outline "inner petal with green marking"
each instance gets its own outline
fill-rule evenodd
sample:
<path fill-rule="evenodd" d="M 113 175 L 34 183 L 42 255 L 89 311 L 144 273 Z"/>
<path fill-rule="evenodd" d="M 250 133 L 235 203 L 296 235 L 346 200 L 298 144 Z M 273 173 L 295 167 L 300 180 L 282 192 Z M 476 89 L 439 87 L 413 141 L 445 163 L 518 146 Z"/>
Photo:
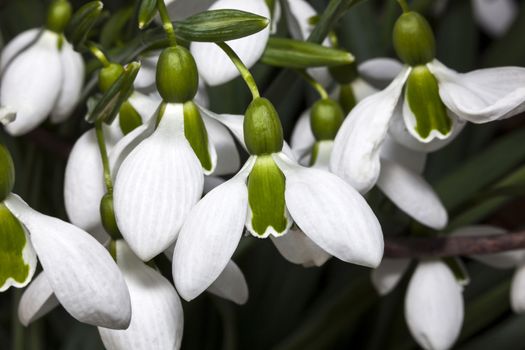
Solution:
<path fill-rule="evenodd" d="M 439 95 L 439 89 L 437 80 L 425 65 L 413 67 L 407 81 L 405 94 L 406 102 L 415 120 L 415 124 L 408 122 L 405 114 L 405 120 L 410 131 L 411 127 L 421 139 L 426 140 L 432 137 L 445 138 L 450 134 L 453 124 L 451 118 L 448 116 L 446 107 L 443 103 Z"/>
<path fill-rule="evenodd" d="M 284 234 L 291 224 L 291 222 L 287 217 L 285 201 L 285 177 L 274 161 L 271 155 L 263 155 L 257 157 L 256 162 L 248 178 L 248 195 L 250 210 L 247 225 L 250 232 L 255 236 L 261 238 L 267 237 L 271 234 L 277 236 Z"/>
<path fill-rule="evenodd" d="M 22 287 L 28 284 L 32 277 L 36 266 L 36 256 L 32 247 L 26 236 L 25 230 L 22 225 L 3 203 L 0 203 L 0 291 L 4 291 L 12 285 L 18 287 Z"/>
<path fill-rule="evenodd" d="M 207 131 L 198 108 L 192 101 L 184 103 L 184 129 L 185 135 L 192 148 L 200 162 L 203 169 L 207 172 L 212 172 L 213 166 L 212 158 L 210 153 L 208 137 Z"/>

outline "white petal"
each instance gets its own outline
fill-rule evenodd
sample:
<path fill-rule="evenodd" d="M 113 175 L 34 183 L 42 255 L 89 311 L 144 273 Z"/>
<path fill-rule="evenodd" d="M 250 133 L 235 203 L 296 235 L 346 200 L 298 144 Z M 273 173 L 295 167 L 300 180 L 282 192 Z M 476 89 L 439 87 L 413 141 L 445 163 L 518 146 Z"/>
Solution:
<path fill-rule="evenodd" d="M 147 95 L 137 92 L 133 92 L 128 101 L 138 113 L 142 118 L 143 124 L 156 114 L 155 113 L 162 101 L 160 98 L 154 95 Z"/>
<path fill-rule="evenodd" d="M 225 268 L 237 246 L 241 237 L 246 219 L 248 204 L 248 194 L 246 184 L 246 171 L 241 171 L 238 175 L 208 193 L 191 211 L 181 230 L 175 248 L 173 260 L 173 275 L 175 284 L 180 295 L 186 300 L 192 300 L 204 291 L 215 281 Z M 253 165 L 254 161 L 251 157 L 244 169 L 250 169 Z"/>
<path fill-rule="evenodd" d="M 207 43 L 193 42 L 191 45 L 191 51 L 197 64 L 200 76 L 204 79 L 207 84 L 213 86 L 225 83 L 240 75 L 238 71 L 227 55 L 216 45 L 212 43 Z M 233 49 L 248 68 L 252 67 L 259 59 L 262 55 L 265 49 L 269 36 L 269 26 L 261 31 L 246 37 L 226 42 Z M 264 0 L 217 0 L 210 8 L 210 10 L 223 9 L 236 9 L 256 14 L 268 18 L 270 17 L 269 10 Z"/>
<path fill-rule="evenodd" d="M 85 69 L 84 62 L 81 55 L 75 51 L 71 45 L 65 39 L 60 53 L 60 57 L 62 72 L 62 81 L 60 93 L 52 112 L 51 121 L 57 123 L 64 121 L 73 111 L 77 104 L 81 95 L 84 79 Z"/>
<path fill-rule="evenodd" d="M 286 178 L 285 198 L 287 207 L 293 219 L 302 231 L 323 249 L 332 255 L 344 261 L 371 267 L 379 266 L 383 253 L 383 238 L 381 228 L 375 215 L 361 195 L 337 176 L 322 170 L 301 167 L 292 163 L 282 153 L 273 156 Z"/>
<path fill-rule="evenodd" d="M 415 151 L 411 149 L 405 147 L 395 141 L 391 137 L 387 137 L 381 149 L 381 158 L 387 159 L 403 166 L 418 174 L 422 174 L 424 170 L 427 156 L 426 153 L 420 152 Z"/>
<path fill-rule="evenodd" d="M 205 176 L 204 180 L 204 184 L 203 193 L 206 194 L 226 181 L 223 178 L 214 176 Z"/>
<path fill-rule="evenodd" d="M 382 296 L 387 294 L 391 292 L 397 285 L 403 276 L 409 265 L 411 260 L 409 259 L 392 259 L 384 258 L 381 263 L 378 267 L 372 271 L 371 277 L 372 283 L 378 293 Z"/>
<path fill-rule="evenodd" d="M 419 222 L 427 226 L 437 230 L 443 229 L 446 225 L 448 221 L 448 215 L 441 201 L 430 185 L 418 174 L 396 163 L 382 158 L 381 167 L 381 173 L 377 182 L 377 185 L 388 198 L 402 210 L 407 214 Z"/>
<path fill-rule="evenodd" d="M 244 143 L 244 136 L 243 125 L 244 117 L 243 115 L 221 114 L 217 114 L 199 105 L 199 108 L 203 116 L 214 119 L 218 121 L 227 127 L 232 133 L 241 145 L 246 149 L 246 145 Z"/>
<path fill-rule="evenodd" d="M 248 288 L 245 277 L 239 267 L 231 259 L 218 277 L 210 286 L 207 291 L 211 293 L 234 302 L 237 304 L 242 305 L 246 303 L 248 299 Z"/>
<path fill-rule="evenodd" d="M 517 5 L 513 0 L 473 0 L 472 3 L 474 16 L 480 26 L 493 36 L 498 37 L 503 36 L 507 31 L 514 21 L 519 12 Z"/>
<path fill-rule="evenodd" d="M 60 55 L 57 47 L 58 36 L 52 32 L 44 31 L 36 43 L 16 57 L 8 66 L 3 74 L 0 90 L 0 104 L 17 112 L 16 120 L 6 126 L 6 130 L 12 135 L 18 136 L 27 133 L 43 122 L 51 112 L 59 95 L 62 84 L 62 74 Z"/>
<path fill-rule="evenodd" d="M 137 89 L 150 90 L 148 89 L 154 88 L 156 77 L 156 67 L 160 52 L 156 51 L 152 56 L 142 57 L 141 62 L 141 66 L 139 71 L 134 81 L 134 87 Z"/>
<path fill-rule="evenodd" d="M 142 142 L 132 151 L 119 168 L 115 182 L 114 195 L 115 214 L 120 231 L 132 249 L 142 260 L 146 261 L 161 253 L 174 242 L 189 211 L 201 196 L 203 187 L 203 175 L 200 163 L 184 135 L 182 105 L 169 104 L 157 129 L 150 137 Z"/>
<path fill-rule="evenodd" d="M 316 244 L 307 236 L 303 232 L 296 228 L 295 228 L 288 231 L 288 233 L 279 237 L 271 237 L 272 241 L 281 255 L 287 260 L 295 264 L 300 264 L 306 266 L 321 266 L 332 256 Z"/>
<path fill-rule="evenodd" d="M 4 72 L 4 70 L 11 60 L 21 52 L 26 49 L 36 40 L 40 33 L 41 33 L 42 29 L 38 28 L 34 28 L 25 31 L 19 34 L 10 41 L 3 49 L 1 54 L 0 65 L 0 71 Z"/>
<path fill-rule="evenodd" d="M 183 332 L 183 312 L 180 300 L 172 284 L 158 272 L 145 264 L 133 254 L 124 241 L 119 240 L 116 247 L 118 264 L 123 274 L 129 289 L 133 313 L 129 328 L 122 330 L 115 330 L 103 328 L 99 328 L 99 332 L 106 349 L 111 350 L 131 349 L 136 350 L 163 349 L 180 349 Z"/>
<path fill-rule="evenodd" d="M 511 289 L 510 298 L 512 310 L 516 313 L 521 314 L 525 313 L 525 265 L 521 265 L 515 272 L 512 281 L 511 285 Z"/>
<path fill-rule="evenodd" d="M 93 325 L 122 329 L 128 326 L 131 316 L 131 308 L 128 290 L 121 273 L 106 249 L 87 233 L 72 225 L 57 219 L 39 213 L 30 208 L 17 195 L 10 195 L 4 202 L 12 212 L 27 228 L 31 235 L 31 240 L 47 278 L 57 298 L 64 307 L 73 317 L 82 322 Z"/>
<path fill-rule="evenodd" d="M 389 58 L 376 58 L 365 61 L 358 66 L 358 73 L 363 79 L 377 89 L 382 89 L 388 86 L 401 72 L 404 66 L 397 60 Z"/>
<path fill-rule="evenodd" d="M 389 125 L 403 87 L 410 71 L 408 68 L 403 70 L 395 80 L 384 90 L 368 97 L 362 101 L 349 113 L 336 137 L 330 165 L 333 172 L 347 181 L 355 188 L 362 193 L 367 192 L 375 183 L 379 175 L 380 167 L 379 155 L 381 146 L 386 136 Z"/>
<path fill-rule="evenodd" d="M 310 109 L 303 112 L 296 123 L 292 133 L 291 138 L 290 145 L 297 159 L 301 159 L 310 151 L 314 144 L 316 140 L 311 129 L 310 120 Z"/>
<path fill-rule="evenodd" d="M 209 141 L 214 147 L 217 156 L 215 169 L 212 174 L 217 176 L 235 173 L 240 169 L 240 158 L 235 141 L 234 140 L 228 129 L 219 122 L 214 119 L 205 117 L 203 119 L 208 133 Z"/>
<path fill-rule="evenodd" d="M 42 317 L 59 305 L 59 302 L 55 296 L 51 287 L 46 277 L 44 271 L 38 275 L 23 293 L 18 306 L 18 316 L 21 323 L 26 327 L 31 323 Z"/>
<path fill-rule="evenodd" d="M 358 102 L 369 96 L 378 92 L 380 90 L 378 90 L 364 80 L 360 78 L 356 78 L 351 84 L 356 101 Z M 386 83 L 388 83 L 393 79 L 393 77 L 391 80 Z"/>
<path fill-rule="evenodd" d="M 474 123 L 483 123 L 510 117 L 525 111 L 525 68 L 519 67 L 505 67 L 482 69 L 463 74 L 458 73 L 446 67 L 438 61 L 435 60 L 427 65 L 438 81 L 440 97 L 445 105 L 455 114 L 459 117 Z"/>
<path fill-rule="evenodd" d="M 279 22 L 281 18 L 282 10 L 281 6 L 279 1 L 275 1 L 277 2 L 274 2 L 274 7 L 273 12 L 271 15 L 270 35 L 271 34 L 276 34 L 277 32 Z"/>
<path fill-rule="evenodd" d="M 464 311 L 464 305 L 462 291 L 450 269 L 442 261 L 426 261 L 420 263 L 416 269 L 410 281 L 405 298 L 405 317 L 411 334 L 421 347 L 428 350 L 445 350 L 451 348 L 459 335 L 463 321 Z"/>
<path fill-rule="evenodd" d="M 76 142 L 70 154 L 66 167 L 64 182 L 64 202 L 67 214 L 71 223 L 93 234 L 97 233 L 104 232 L 101 221 L 100 214 L 100 202 L 106 191 L 103 179 L 103 171 L 102 162 L 96 136 L 95 130 L 91 129 L 83 134 Z M 101 242 L 105 241 L 106 235 L 97 235 L 96 238 Z"/>
<path fill-rule="evenodd" d="M 497 268 L 510 268 L 515 267 L 521 263 L 525 257 L 525 250 L 514 250 L 505 252 L 490 254 L 477 255 L 469 256 L 472 258 L 490 266 Z M 509 233 L 505 230 L 498 227 L 486 225 L 474 225 L 461 228 L 454 231 L 449 235 L 454 236 L 473 236 L 496 235 Z"/>
<path fill-rule="evenodd" d="M 321 169 L 322 170 L 329 171 L 330 158 L 332 153 L 333 147 L 333 141 L 326 140 L 322 141 L 319 141 L 317 147 L 317 156 L 314 163 L 312 165 L 313 168 Z"/>
<path fill-rule="evenodd" d="M 207 10 L 210 6 L 216 0 L 197 0 L 199 1 L 191 0 L 165 0 L 169 15 L 172 20 L 182 20 L 188 17 L 203 11 Z"/>

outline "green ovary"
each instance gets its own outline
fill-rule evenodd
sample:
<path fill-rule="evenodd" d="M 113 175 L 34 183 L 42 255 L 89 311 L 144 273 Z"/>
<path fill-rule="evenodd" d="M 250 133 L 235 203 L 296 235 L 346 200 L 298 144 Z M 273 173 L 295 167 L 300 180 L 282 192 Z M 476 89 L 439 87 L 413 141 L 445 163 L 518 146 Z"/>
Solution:
<path fill-rule="evenodd" d="M 414 115 L 416 120 L 415 131 L 425 140 L 434 129 L 444 136 L 450 133 L 452 126 L 452 121 L 447 114 L 447 110 L 440 97 L 438 83 L 436 79 L 426 66 L 418 66 L 413 68 L 407 81 L 406 88 L 406 96 L 408 103 L 410 109 Z"/>
<path fill-rule="evenodd" d="M 254 230 L 258 235 L 263 236 L 269 227 L 273 227 L 275 231 L 281 233 L 285 231 L 288 223 L 285 214 L 285 179 L 284 175 L 275 163 L 270 154 L 265 156 L 258 156 L 255 165 L 250 174 L 248 180 L 248 195 L 250 208 L 252 213 L 251 224 Z"/>
<path fill-rule="evenodd" d="M 9 278 L 19 283 L 23 283 L 29 276 L 30 266 L 23 260 L 23 251 L 27 243 L 25 233 L 22 226 L 5 205 L 0 203 L 0 287 L 4 285 Z"/>

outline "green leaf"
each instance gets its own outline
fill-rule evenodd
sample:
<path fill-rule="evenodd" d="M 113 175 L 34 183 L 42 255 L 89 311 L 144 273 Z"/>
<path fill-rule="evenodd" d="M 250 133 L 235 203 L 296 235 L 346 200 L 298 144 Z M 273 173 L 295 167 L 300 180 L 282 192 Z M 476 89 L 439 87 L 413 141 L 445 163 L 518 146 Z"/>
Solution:
<path fill-rule="evenodd" d="M 101 98 L 91 113 L 87 115 L 86 120 L 91 123 L 98 121 L 102 121 L 107 123 L 111 123 L 117 115 L 121 106 L 127 99 L 133 90 L 133 83 L 137 75 L 140 68 L 140 62 L 132 62 L 126 66 L 124 71 L 121 75 Z"/>
<path fill-rule="evenodd" d="M 128 27 L 127 25 L 133 15 L 133 7 L 127 7 L 118 11 L 106 22 L 102 28 L 100 35 L 100 42 L 103 47 L 110 47 L 113 45 L 118 44 L 122 39 L 122 37 Z"/>
<path fill-rule="evenodd" d="M 157 0 L 142 0 L 140 4 L 138 16 L 138 25 L 140 29 L 142 29 L 149 25 L 154 18 L 157 13 Z"/>
<path fill-rule="evenodd" d="M 190 17 L 183 21 L 178 22 L 174 22 L 174 27 L 176 36 L 188 41 L 209 42 L 222 42 L 237 39 L 257 33 L 269 25 L 269 19 L 261 16 L 246 12 L 237 10 L 224 9 L 222 10 L 213 10 L 202 12 Z"/>
<path fill-rule="evenodd" d="M 331 66 L 338 66 L 352 63 L 354 59 L 353 55 L 345 51 L 324 46 L 317 44 L 282 38 L 270 38 L 268 45 L 262 57 L 262 62 L 269 65 L 288 68 L 301 69 L 312 67 Z"/>
<path fill-rule="evenodd" d="M 65 31 L 65 35 L 68 41 L 77 49 L 85 42 L 93 25 L 97 22 L 100 17 L 103 7 L 103 3 L 100 1 L 93 1 L 86 4 L 76 11 Z"/>

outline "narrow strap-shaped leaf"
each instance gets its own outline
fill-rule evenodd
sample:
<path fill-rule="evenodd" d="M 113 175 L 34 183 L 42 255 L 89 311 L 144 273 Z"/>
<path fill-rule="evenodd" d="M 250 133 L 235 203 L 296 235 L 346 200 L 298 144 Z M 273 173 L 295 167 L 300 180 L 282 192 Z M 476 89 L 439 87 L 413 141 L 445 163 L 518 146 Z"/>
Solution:
<path fill-rule="evenodd" d="M 70 22 L 65 31 L 65 35 L 68 41 L 77 49 L 82 46 L 82 45 L 88 36 L 91 29 L 100 17 L 103 7 L 103 3 L 100 1 L 91 1 L 83 6 L 75 12 Z"/>
<path fill-rule="evenodd" d="M 156 8 L 157 0 L 141 0 L 138 15 L 138 25 L 140 29 L 144 28 L 151 23 L 151 22 L 154 18 L 157 12 L 157 6 Z"/>

